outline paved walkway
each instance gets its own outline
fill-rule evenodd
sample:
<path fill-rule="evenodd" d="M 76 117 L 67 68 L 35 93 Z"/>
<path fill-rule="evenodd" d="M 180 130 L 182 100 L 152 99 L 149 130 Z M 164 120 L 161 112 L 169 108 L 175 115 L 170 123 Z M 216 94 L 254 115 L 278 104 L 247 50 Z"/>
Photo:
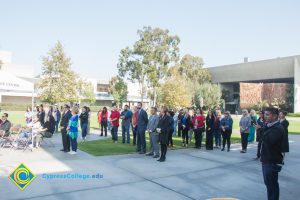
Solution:
<path fill-rule="evenodd" d="M 43 199 L 47 200 L 58 199 L 71 199 L 75 200 L 90 199 L 111 199 L 115 200 L 152 199 L 170 199 L 174 200 L 195 199 L 203 200 L 214 197 L 233 197 L 245 200 L 266 199 L 266 190 L 263 182 L 260 163 L 251 159 L 255 156 L 255 144 L 251 145 L 247 154 L 239 153 L 240 145 L 233 145 L 231 152 L 222 152 L 218 150 L 211 151 L 188 149 L 168 151 L 166 162 L 160 163 L 149 157 L 134 154 L 130 155 L 95 157 L 79 151 L 78 155 L 71 155 L 60 152 L 60 136 L 59 134 L 50 139 L 56 147 L 45 147 L 32 152 L 28 151 L 24 152 L 14 150 L 0 149 L 0 199 Z M 300 182 L 300 136 L 290 136 L 290 145 L 291 151 L 287 157 L 285 166 L 280 174 L 281 200 L 296 199 L 300 196 L 299 186 Z M 23 191 L 17 188 L 7 177 L 20 162 L 24 162 L 38 177 Z M 52 174 L 62 173 L 103 174 L 103 179 L 78 180 L 64 179 L 46 180 L 41 176 L 45 173 Z M 90 139 L 98 139 L 99 135 L 89 135 Z"/>

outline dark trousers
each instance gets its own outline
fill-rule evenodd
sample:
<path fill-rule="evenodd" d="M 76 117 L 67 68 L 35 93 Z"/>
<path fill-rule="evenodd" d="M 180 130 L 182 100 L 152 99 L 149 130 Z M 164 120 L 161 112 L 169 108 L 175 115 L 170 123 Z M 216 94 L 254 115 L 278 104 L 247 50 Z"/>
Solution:
<path fill-rule="evenodd" d="M 73 149 L 71 150 L 76 152 L 77 150 L 77 138 L 72 139 L 71 137 L 70 139 L 72 148 Z"/>
<path fill-rule="evenodd" d="M 213 132 L 211 129 L 210 131 L 206 131 L 206 149 L 209 150 L 213 150 Z"/>
<path fill-rule="evenodd" d="M 195 147 L 197 148 L 201 148 L 203 136 L 203 128 L 196 128 L 198 129 L 194 129 L 195 139 Z"/>
<path fill-rule="evenodd" d="M 184 144 L 188 144 L 188 139 L 189 141 L 188 135 L 188 131 L 189 130 L 186 129 L 182 130 L 182 143 Z"/>
<path fill-rule="evenodd" d="M 183 128 L 181 124 L 178 124 L 178 137 L 181 137 L 183 130 Z"/>
<path fill-rule="evenodd" d="M 167 144 L 161 144 L 161 155 L 160 159 L 165 160 L 166 158 L 167 148 Z"/>
<path fill-rule="evenodd" d="M 241 136 L 242 150 L 246 150 L 245 151 L 247 150 L 248 141 L 249 133 L 245 132 L 243 132 L 242 131 Z"/>
<path fill-rule="evenodd" d="M 117 141 L 118 139 L 118 126 L 113 126 L 111 130 L 112 139 L 113 141 Z"/>
<path fill-rule="evenodd" d="M 67 135 L 67 131 L 66 128 L 62 128 L 61 130 L 62 138 L 63 149 L 66 151 L 70 151 L 70 139 L 68 133 Z"/>
<path fill-rule="evenodd" d="M 130 141 L 130 124 L 126 124 L 128 125 L 122 125 L 122 143 L 125 143 L 125 139 L 126 141 L 129 145 Z"/>
<path fill-rule="evenodd" d="M 137 129 L 137 146 L 136 150 L 137 152 L 141 152 L 145 153 L 146 151 L 146 143 L 145 134 L 145 130 L 141 130 Z"/>
<path fill-rule="evenodd" d="M 55 132 L 58 132 L 59 122 L 59 121 L 58 119 L 55 123 Z"/>
<path fill-rule="evenodd" d="M 105 121 L 101 122 L 101 136 L 103 136 L 103 130 L 105 132 L 105 136 L 107 136 L 107 123 L 108 122 Z"/>
<path fill-rule="evenodd" d="M 133 145 L 136 145 L 137 129 L 137 126 L 133 127 L 132 125 L 133 140 Z"/>
<path fill-rule="evenodd" d="M 231 141 L 231 130 L 227 130 L 223 131 L 222 129 L 222 134 L 223 146 L 223 150 L 225 147 L 226 142 L 227 144 L 227 148 L 230 149 Z"/>
<path fill-rule="evenodd" d="M 221 130 L 220 129 L 216 129 L 214 132 L 215 140 L 215 145 L 217 146 L 221 146 Z"/>
<path fill-rule="evenodd" d="M 168 140 L 167 144 L 169 147 L 169 145 L 173 146 L 173 138 L 172 138 L 174 130 L 171 130 L 168 135 Z"/>
<path fill-rule="evenodd" d="M 88 123 L 81 123 L 82 139 L 83 138 L 85 138 L 87 134 L 87 129 Z"/>
<path fill-rule="evenodd" d="M 278 165 L 274 164 L 262 164 L 262 169 L 264 181 L 265 184 L 267 189 L 268 200 L 279 200 L 279 187 L 278 178 L 278 174 L 281 170 L 282 167 Z"/>
<path fill-rule="evenodd" d="M 257 132 L 257 137 L 256 138 L 258 142 L 257 153 L 257 158 L 260 158 L 261 150 L 262 143 L 263 129 L 258 129 Z"/>

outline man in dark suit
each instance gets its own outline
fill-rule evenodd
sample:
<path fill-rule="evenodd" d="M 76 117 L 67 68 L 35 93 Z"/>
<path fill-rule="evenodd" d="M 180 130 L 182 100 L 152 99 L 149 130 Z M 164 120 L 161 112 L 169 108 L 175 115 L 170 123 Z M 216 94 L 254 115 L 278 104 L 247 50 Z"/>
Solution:
<path fill-rule="evenodd" d="M 142 103 L 139 102 L 137 105 L 138 110 L 137 121 L 137 147 L 136 151 L 140 153 L 138 154 L 145 154 L 146 152 L 146 143 L 145 132 L 147 128 L 148 121 L 148 117 L 147 113 L 142 107 Z"/>
<path fill-rule="evenodd" d="M 60 126 L 62 137 L 63 149 L 61 149 L 61 151 L 68 152 L 70 152 L 70 139 L 68 134 L 67 133 L 67 128 L 69 121 L 69 120 L 72 116 L 69 105 L 65 105 L 64 108 L 64 112 L 63 112 L 60 124 Z"/>

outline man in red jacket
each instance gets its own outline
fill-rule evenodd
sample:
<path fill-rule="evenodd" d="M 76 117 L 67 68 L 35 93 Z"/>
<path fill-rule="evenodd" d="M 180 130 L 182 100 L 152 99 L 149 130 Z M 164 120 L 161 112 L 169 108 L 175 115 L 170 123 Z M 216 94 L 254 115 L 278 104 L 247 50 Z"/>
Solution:
<path fill-rule="evenodd" d="M 110 117 L 110 120 L 112 124 L 111 134 L 112 136 L 112 140 L 115 142 L 113 143 L 117 143 L 118 137 L 118 131 L 119 123 L 120 113 L 118 111 L 116 106 L 114 106 L 113 105 L 112 110 Z"/>

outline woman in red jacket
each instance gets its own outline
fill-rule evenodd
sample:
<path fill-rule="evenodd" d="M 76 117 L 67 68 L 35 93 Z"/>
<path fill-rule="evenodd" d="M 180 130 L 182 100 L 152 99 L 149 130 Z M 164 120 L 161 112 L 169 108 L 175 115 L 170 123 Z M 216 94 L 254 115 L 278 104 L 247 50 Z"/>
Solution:
<path fill-rule="evenodd" d="M 195 148 L 197 148 L 201 149 L 203 134 L 203 133 L 205 130 L 205 118 L 201 109 L 201 112 L 200 109 L 197 109 L 197 113 L 194 117 L 192 121 L 194 130 L 195 138 Z"/>

